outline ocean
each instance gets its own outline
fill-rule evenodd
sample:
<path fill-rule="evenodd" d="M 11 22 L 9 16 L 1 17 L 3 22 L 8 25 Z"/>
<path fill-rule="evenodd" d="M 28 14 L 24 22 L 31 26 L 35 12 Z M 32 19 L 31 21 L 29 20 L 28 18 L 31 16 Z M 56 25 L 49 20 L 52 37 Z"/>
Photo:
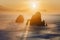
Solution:
<path fill-rule="evenodd" d="M 47 15 L 44 15 L 43 19 L 46 21 L 47 24 L 47 26 L 45 26 L 45 28 L 42 28 L 42 29 L 34 29 L 34 28 L 31 28 L 35 30 L 32 30 L 30 29 L 31 26 L 30 25 L 26 25 L 26 23 L 23 23 L 23 24 L 17 24 L 17 23 L 15 23 L 15 21 L 18 16 L 18 15 L 20 15 L 20 14 L 12 14 L 12 13 L 11 14 L 8 14 L 8 13 L 6 14 L 5 13 L 2 13 L 0 14 L 0 40 L 60 40 L 60 16 L 59 15 L 52 15 L 52 14 L 50 14 L 49 15 L 47 14 Z M 35 26 L 38 27 L 38 26 Z M 33 26 L 32 27 L 33 27 Z M 30 29 L 30 30 L 29 29 Z M 31 31 L 30 30 L 31 30 Z"/>

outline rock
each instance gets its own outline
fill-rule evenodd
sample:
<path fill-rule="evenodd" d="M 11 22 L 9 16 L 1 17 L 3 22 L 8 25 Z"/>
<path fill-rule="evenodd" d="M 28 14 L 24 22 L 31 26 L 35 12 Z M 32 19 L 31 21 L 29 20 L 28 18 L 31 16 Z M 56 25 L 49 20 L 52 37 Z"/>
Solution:
<path fill-rule="evenodd" d="M 26 23 L 26 25 L 28 25 L 30 21 L 30 19 L 28 19 Z"/>
<path fill-rule="evenodd" d="M 40 33 L 41 30 L 45 30 L 46 29 L 45 20 L 42 21 L 41 19 L 41 15 L 40 12 L 37 12 L 35 15 L 34 14 L 30 20 L 30 31 L 35 31 L 36 33 Z"/>
<path fill-rule="evenodd" d="M 36 14 L 32 16 L 32 17 L 30 21 L 30 25 L 42 26 L 41 25 L 41 16 L 40 12 L 36 12 Z"/>
<path fill-rule="evenodd" d="M 24 21 L 24 17 L 21 15 L 19 15 L 16 20 L 15 22 L 18 23 L 23 23 Z"/>
<path fill-rule="evenodd" d="M 41 26 L 45 26 L 45 21 L 44 20 L 41 22 Z"/>

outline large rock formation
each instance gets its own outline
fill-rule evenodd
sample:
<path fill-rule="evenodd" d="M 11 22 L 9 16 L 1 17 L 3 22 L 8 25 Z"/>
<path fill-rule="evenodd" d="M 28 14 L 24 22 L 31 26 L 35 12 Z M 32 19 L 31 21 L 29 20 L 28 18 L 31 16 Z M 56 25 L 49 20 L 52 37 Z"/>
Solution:
<path fill-rule="evenodd" d="M 19 15 L 16 20 L 16 23 L 23 23 L 24 21 L 24 17 L 21 15 Z"/>
<path fill-rule="evenodd" d="M 35 33 L 40 34 L 41 29 L 42 30 L 45 30 L 46 28 L 45 24 L 45 20 L 42 21 L 41 18 L 41 13 L 40 12 L 36 12 L 36 14 L 32 16 L 32 18 L 30 20 L 30 28 L 29 26 L 30 29 L 29 30 L 34 32 Z"/>
<path fill-rule="evenodd" d="M 32 16 L 31 20 L 30 21 L 30 25 L 36 26 L 34 25 L 39 26 L 41 26 L 41 16 L 40 12 L 36 12 L 36 14 Z"/>

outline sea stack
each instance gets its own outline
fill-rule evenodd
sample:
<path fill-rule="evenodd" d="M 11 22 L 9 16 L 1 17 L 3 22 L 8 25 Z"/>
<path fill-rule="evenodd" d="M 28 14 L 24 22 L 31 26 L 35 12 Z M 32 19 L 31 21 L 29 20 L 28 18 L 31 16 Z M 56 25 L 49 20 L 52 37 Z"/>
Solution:
<path fill-rule="evenodd" d="M 32 17 L 30 21 L 30 25 L 35 26 L 41 26 L 41 13 L 40 12 L 36 12 Z"/>
<path fill-rule="evenodd" d="M 24 17 L 21 15 L 19 15 L 16 20 L 16 23 L 23 23 L 24 21 Z"/>

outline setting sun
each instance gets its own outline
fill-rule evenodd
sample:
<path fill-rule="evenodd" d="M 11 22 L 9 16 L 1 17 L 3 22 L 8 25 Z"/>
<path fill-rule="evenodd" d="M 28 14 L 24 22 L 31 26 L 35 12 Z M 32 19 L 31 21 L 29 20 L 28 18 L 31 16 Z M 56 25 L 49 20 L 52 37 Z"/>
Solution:
<path fill-rule="evenodd" d="M 38 9 L 38 3 L 36 2 L 30 2 L 30 6 L 29 4 L 30 10 L 35 11 L 39 10 Z"/>
<path fill-rule="evenodd" d="M 36 3 L 32 3 L 31 7 L 32 5 L 32 9 L 33 7 L 34 9 L 38 6 L 37 5 Z"/>

